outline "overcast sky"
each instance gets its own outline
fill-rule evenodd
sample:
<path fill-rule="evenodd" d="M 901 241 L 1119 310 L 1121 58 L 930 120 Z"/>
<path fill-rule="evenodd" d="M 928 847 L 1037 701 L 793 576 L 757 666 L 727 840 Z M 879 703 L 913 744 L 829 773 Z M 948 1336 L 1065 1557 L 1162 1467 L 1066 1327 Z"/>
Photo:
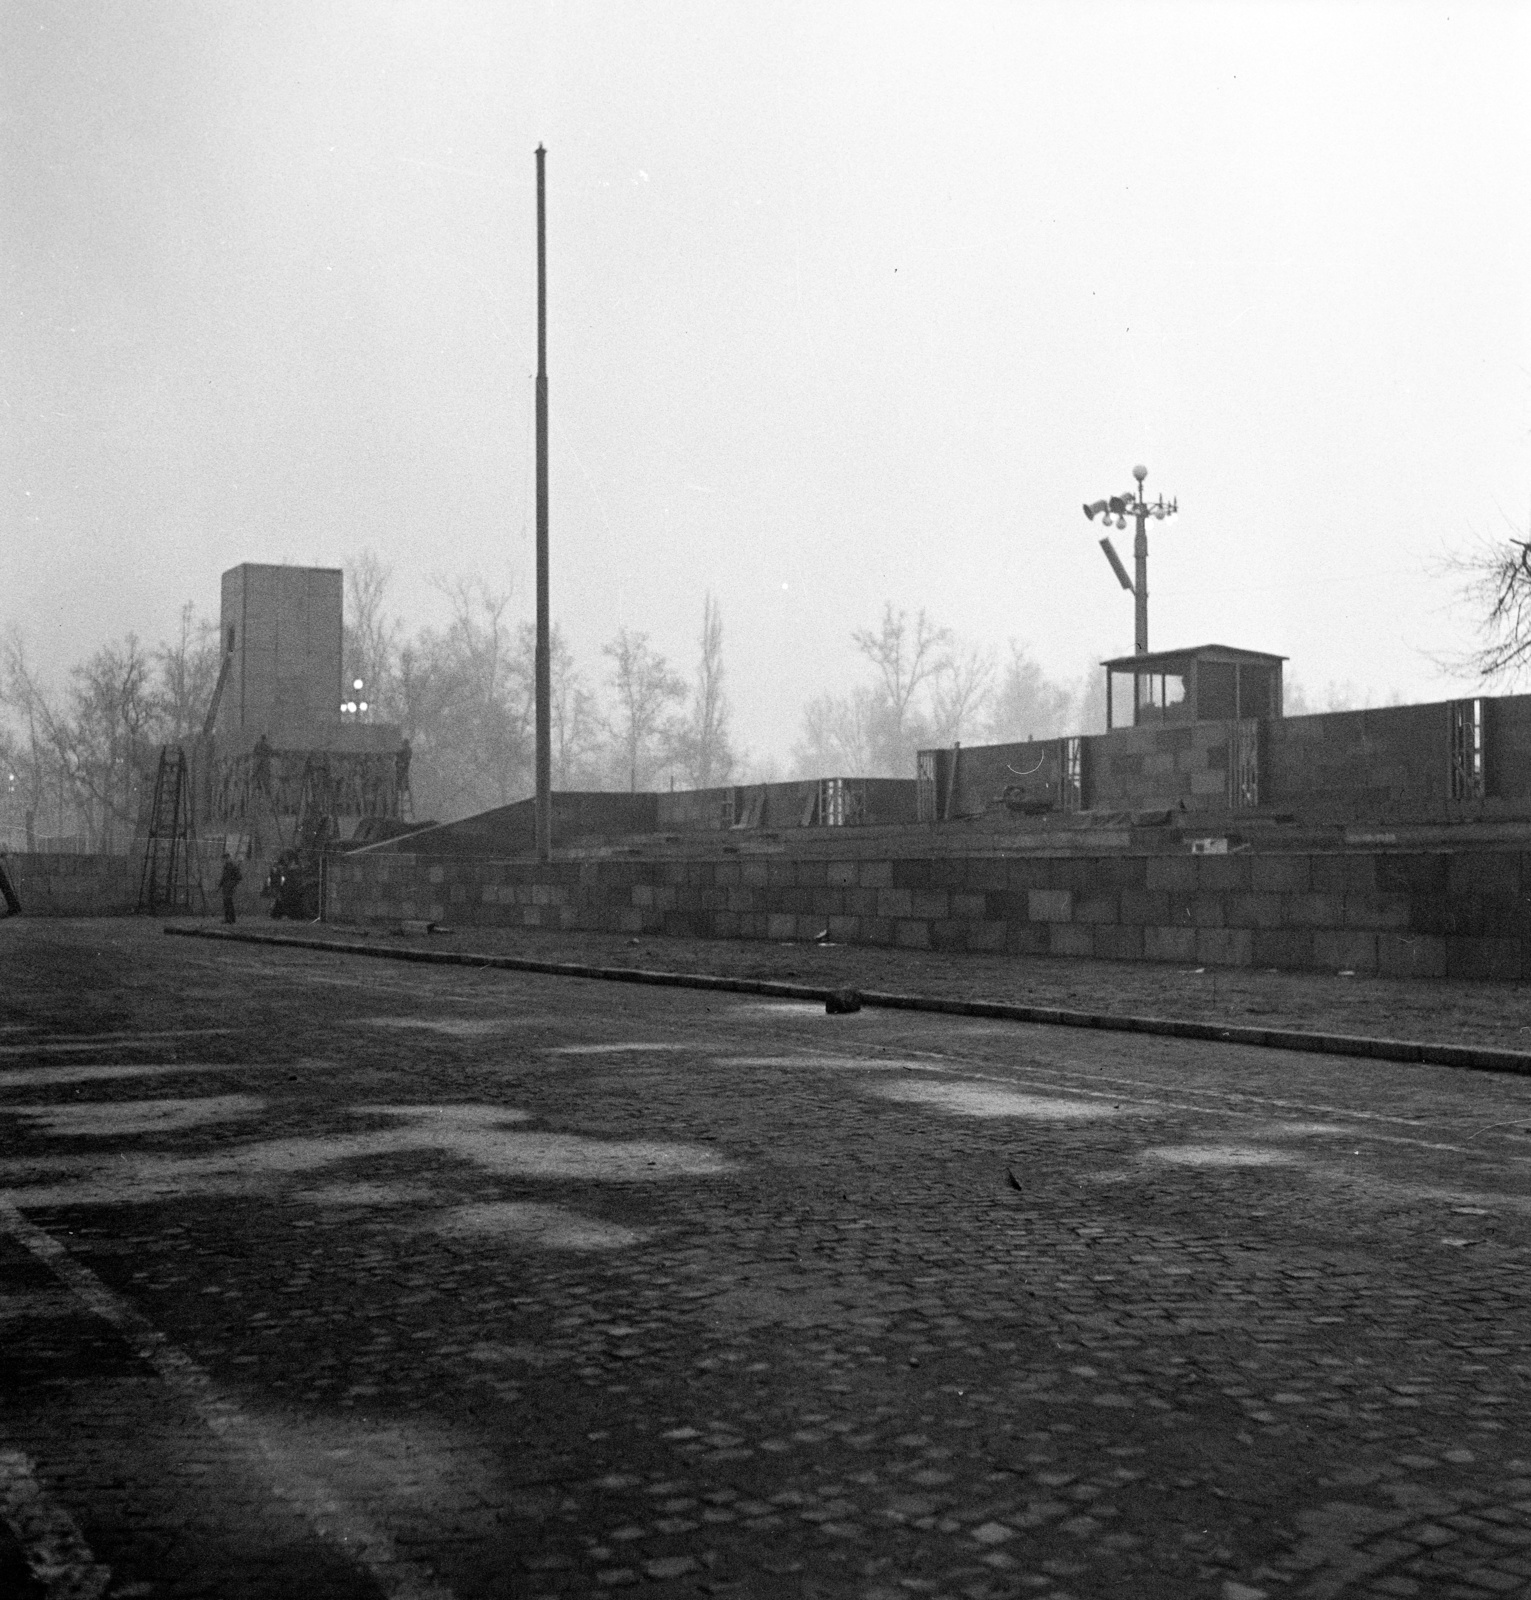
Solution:
<path fill-rule="evenodd" d="M 1014 637 L 1060 677 L 1132 647 L 1131 601 L 1111 576 L 1080 503 L 1129 487 L 1135 461 L 1182 512 L 1151 530 L 1151 644 L 1217 641 L 1287 654 L 1297 680 L 1444 699 L 1454 686 L 1429 659 L 1471 638 L 1438 557 L 1531 519 L 1531 5 L 677 3 L 529 4 L 315 0 L 6 1 L 0 8 L 3 495 L 0 608 L 55 675 L 111 637 L 167 637 L 186 598 L 215 614 L 220 571 L 241 561 L 335 564 L 369 546 L 396 568 L 395 606 L 412 625 L 441 617 L 430 575 L 476 574 L 532 606 L 535 145 L 548 146 L 553 612 L 596 679 L 600 644 L 626 623 L 690 671 L 706 591 L 720 599 L 738 738 L 758 756 L 788 751 L 804 699 L 857 678 L 849 632 L 892 600 L 998 649 Z"/>

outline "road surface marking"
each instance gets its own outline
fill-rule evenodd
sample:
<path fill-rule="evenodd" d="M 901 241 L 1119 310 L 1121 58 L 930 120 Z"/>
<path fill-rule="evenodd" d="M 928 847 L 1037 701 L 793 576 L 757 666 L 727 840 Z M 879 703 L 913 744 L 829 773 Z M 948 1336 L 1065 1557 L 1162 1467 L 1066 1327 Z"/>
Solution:
<path fill-rule="evenodd" d="M 271 1491 L 304 1518 L 316 1534 L 361 1566 L 391 1600 L 453 1600 L 452 1591 L 437 1582 L 426 1568 L 399 1557 L 388 1534 L 355 1509 L 344 1504 L 322 1482 L 294 1467 L 287 1454 L 229 1398 L 221 1394 L 209 1374 L 150 1324 L 146 1318 L 73 1257 L 58 1240 L 23 1216 L 10 1196 L 0 1195 L 0 1225 L 71 1290 L 79 1302 L 118 1331 L 134 1354 L 154 1371 L 165 1385 L 186 1399 L 212 1434 L 261 1470 Z M 101 1590 L 83 1591 L 93 1600 Z"/>
<path fill-rule="evenodd" d="M 35 1464 L 20 1452 L 0 1451 L 0 1516 L 18 1540 L 31 1575 L 42 1583 L 46 1600 L 100 1600 L 111 1580 L 110 1569 L 96 1562 L 76 1523 L 65 1509 L 52 1500 L 37 1480 Z"/>

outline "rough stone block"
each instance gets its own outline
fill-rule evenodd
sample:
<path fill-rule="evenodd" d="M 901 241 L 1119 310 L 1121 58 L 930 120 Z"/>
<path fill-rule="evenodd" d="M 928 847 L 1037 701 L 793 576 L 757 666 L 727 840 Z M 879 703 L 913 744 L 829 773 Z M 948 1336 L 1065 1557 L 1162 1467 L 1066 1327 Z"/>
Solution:
<path fill-rule="evenodd" d="M 1411 908 L 1409 899 L 1399 896 L 1380 896 L 1373 892 L 1346 894 L 1344 901 L 1344 919 L 1346 927 L 1376 930 L 1406 930 L 1410 928 Z"/>
<path fill-rule="evenodd" d="M 1094 955 L 1101 959 L 1124 960 L 1143 960 L 1145 950 L 1144 931 L 1140 926 L 1096 926 L 1094 930 Z"/>
<path fill-rule="evenodd" d="M 878 945 L 887 945 L 892 943 L 894 938 L 894 924 L 891 919 L 876 917 L 862 917 L 861 922 L 861 939 L 864 943 Z"/>
<path fill-rule="evenodd" d="M 970 919 L 966 921 L 966 946 L 969 951 L 1004 951 L 1007 947 L 1007 931 L 1005 923 L 1001 921 Z"/>
<path fill-rule="evenodd" d="M 1096 893 L 1092 894 L 1075 894 L 1073 905 L 1073 920 L 1078 923 L 1099 924 L 1116 924 L 1119 920 L 1119 896 L 1114 893 Z"/>
<path fill-rule="evenodd" d="M 1166 925 L 1171 921 L 1170 910 L 1170 898 L 1167 894 L 1143 889 L 1128 889 L 1121 890 L 1119 906 L 1120 919 L 1122 923 L 1142 926 Z"/>
<path fill-rule="evenodd" d="M 1250 929 L 1203 927 L 1196 930 L 1196 960 L 1203 965 L 1248 966 L 1252 964 L 1253 948 L 1253 933 Z"/>
<path fill-rule="evenodd" d="M 916 918 L 927 919 L 939 919 L 949 917 L 951 913 L 950 895 L 943 891 L 926 890 L 910 892 L 910 915 Z"/>
<path fill-rule="evenodd" d="M 1282 926 L 1284 906 L 1280 894 L 1245 893 L 1227 895 L 1224 905 L 1224 918 L 1226 925 L 1234 927 L 1273 928 Z"/>
<path fill-rule="evenodd" d="M 1007 879 L 1011 891 L 1025 892 L 1034 889 L 1046 889 L 1054 887 L 1051 860 L 1044 857 L 1031 857 L 1011 860 L 1007 865 Z"/>
<path fill-rule="evenodd" d="M 966 924 L 958 920 L 946 919 L 935 919 L 930 924 L 930 942 L 933 948 L 940 950 L 962 950 L 966 948 Z"/>
<path fill-rule="evenodd" d="M 1028 893 L 1028 917 L 1030 921 L 1063 924 L 1072 921 L 1073 895 L 1069 890 L 1033 890 Z"/>
<path fill-rule="evenodd" d="M 1226 902 L 1229 897 L 1222 894 L 1201 893 L 1171 906 L 1194 927 L 1216 928 L 1226 925 Z"/>
<path fill-rule="evenodd" d="M 911 891 L 905 889 L 886 889 L 878 891 L 876 911 L 879 916 L 897 919 L 910 917 L 912 913 Z"/>
<path fill-rule="evenodd" d="M 1445 902 L 1450 858 L 1443 852 L 1424 853 L 1383 853 L 1376 856 L 1374 865 L 1376 888 L 1381 893 L 1406 895 L 1416 900 L 1425 899 L 1438 903 Z"/>
<path fill-rule="evenodd" d="M 967 859 L 965 888 L 979 892 L 1003 891 L 1011 886 L 1008 865 L 1005 861 L 993 858 L 978 857 Z"/>
<path fill-rule="evenodd" d="M 1196 888 L 1203 893 L 1229 893 L 1248 892 L 1251 886 L 1253 857 L 1247 855 L 1233 855 L 1215 856 L 1209 855 L 1193 858 L 1196 869 Z"/>
<path fill-rule="evenodd" d="M 1378 935 L 1378 971 L 1382 976 L 1403 977 L 1439 978 L 1447 975 L 1446 938 L 1439 936 L 1402 934 L 1384 931 Z"/>
<path fill-rule="evenodd" d="M 1448 977 L 1506 982 L 1518 981 L 1522 974 L 1522 941 L 1502 938 L 1449 936 L 1445 939 L 1446 953 L 1446 972 Z"/>
<path fill-rule="evenodd" d="M 1255 929 L 1252 950 L 1252 964 L 1257 967 L 1277 968 L 1283 970 L 1309 970 L 1315 966 L 1313 946 L 1314 934 L 1310 928 L 1287 928 Z"/>
<path fill-rule="evenodd" d="M 1522 882 L 1522 862 L 1519 853 L 1503 851 L 1458 851 L 1448 857 L 1446 892 L 1451 899 L 1470 894 L 1519 896 Z"/>
<path fill-rule="evenodd" d="M 1320 969 L 1348 970 L 1361 974 L 1375 974 L 1378 965 L 1377 934 L 1358 930 L 1321 928 L 1314 931 L 1314 963 Z"/>
<path fill-rule="evenodd" d="M 851 943 L 859 941 L 862 934 L 862 919 L 858 916 L 838 915 L 829 917 L 828 927 L 831 940 L 840 943 Z"/>
<path fill-rule="evenodd" d="M 879 860 L 858 862 L 858 875 L 857 880 L 863 888 L 881 889 L 893 887 L 892 866 L 891 861 Z"/>
<path fill-rule="evenodd" d="M 1092 926 L 1061 922 L 1055 922 L 1050 925 L 1048 948 L 1051 954 L 1060 956 L 1091 957 L 1094 953 L 1094 934 L 1096 930 Z"/>
<path fill-rule="evenodd" d="M 772 940 L 792 941 L 796 935 L 796 918 L 794 914 L 779 912 L 774 912 L 767 915 L 766 922 L 766 937 Z"/>
<path fill-rule="evenodd" d="M 915 857 L 895 859 L 892 864 L 892 883 L 895 888 L 906 889 L 928 889 L 931 884 L 931 861 Z"/>
<path fill-rule="evenodd" d="M 1251 861 L 1251 889 L 1258 893 L 1302 893 L 1310 890 L 1309 859 L 1306 855 L 1252 856 Z"/>
<path fill-rule="evenodd" d="M 1146 887 L 1151 890 L 1162 891 L 1174 894 L 1192 894 L 1198 887 L 1198 859 L 1190 856 L 1148 857 L 1146 871 Z"/>
<path fill-rule="evenodd" d="M 1344 924 L 1344 901 L 1340 895 L 1307 893 L 1285 896 L 1285 921 L 1290 927 L 1337 928 Z"/>
<path fill-rule="evenodd" d="M 1049 950 L 1049 937 L 1051 925 L 1045 923 L 1011 922 L 1005 925 L 1005 950 L 1012 955 L 1038 955 L 1047 954 Z"/>
<path fill-rule="evenodd" d="M 1313 891 L 1346 896 L 1375 894 L 1377 890 L 1376 856 L 1369 854 L 1336 854 L 1316 854 L 1310 858 L 1310 886 Z"/>
<path fill-rule="evenodd" d="M 843 861 L 831 861 L 826 864 L 826 882 L 830 887 L 854 887 L 858 883 L 857 864 L 853 859 Z"/>
<path fill-rule="evenodd" d="M 931 943 L 930 924 L 923 920 L 905 919 L 896 921 L 895 932 L 895 941 L 899 947 L 907 948 L 928 949 Z"/>
<path fill-rule="evenodd" d="M 931 862 L 929 888 L 947 891 L 964 889 L 966 882 L 967 860 L 962 857 L 942 857 Z"/>

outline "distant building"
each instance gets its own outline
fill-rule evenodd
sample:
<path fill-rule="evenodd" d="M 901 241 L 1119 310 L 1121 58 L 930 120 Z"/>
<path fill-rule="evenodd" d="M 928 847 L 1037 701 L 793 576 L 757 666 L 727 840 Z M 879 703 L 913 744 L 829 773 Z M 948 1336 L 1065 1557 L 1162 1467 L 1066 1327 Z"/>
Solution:
<path fill-rule="evenodd" d="M 341 708 L 350 702 L 343 684 L 343 571 L 246 563 L 222 574 L 219 641 L 223 652 L 210 757 L 202 780 L 204 820 L 227 830 L 259 835 L 265 843 L 320 842 L 322 837 L 350 838 L 366 818 L 399 818 L 408 770 L 400 728 Z"/>

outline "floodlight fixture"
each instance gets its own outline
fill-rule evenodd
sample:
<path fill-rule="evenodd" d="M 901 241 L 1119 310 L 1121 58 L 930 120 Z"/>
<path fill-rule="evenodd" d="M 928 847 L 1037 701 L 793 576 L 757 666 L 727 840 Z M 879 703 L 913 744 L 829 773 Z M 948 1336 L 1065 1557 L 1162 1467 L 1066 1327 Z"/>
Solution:
<path fill-rule="evenodd" d="M 1137 485 L 1134 490 L 1083 505 L 1084 514 L 1091 521 L 1104 512 L 1103 521 L 1108 528 L 1113 521 L 1117 529 L 1125 530 L 1129 516 L 1134 521 L 1136 530 L 1134 544 L 1135 578 L 1129 578 L 1109 539 L 1101 539 L 1101 546 L 1122 587 L 1133 593 L 1135 601 L 1135 654 L 1146 654 L 1148 649 L 1147 602 L 1147 545 L 1146 524 L 1150 517 L 1159 522 L 1178 512 L 1178 502 L 1160 497 L 1153 503 L 1147 502 L 1143 486 L 1149 470 L 1140 464 L 1131 469 Z"/>

